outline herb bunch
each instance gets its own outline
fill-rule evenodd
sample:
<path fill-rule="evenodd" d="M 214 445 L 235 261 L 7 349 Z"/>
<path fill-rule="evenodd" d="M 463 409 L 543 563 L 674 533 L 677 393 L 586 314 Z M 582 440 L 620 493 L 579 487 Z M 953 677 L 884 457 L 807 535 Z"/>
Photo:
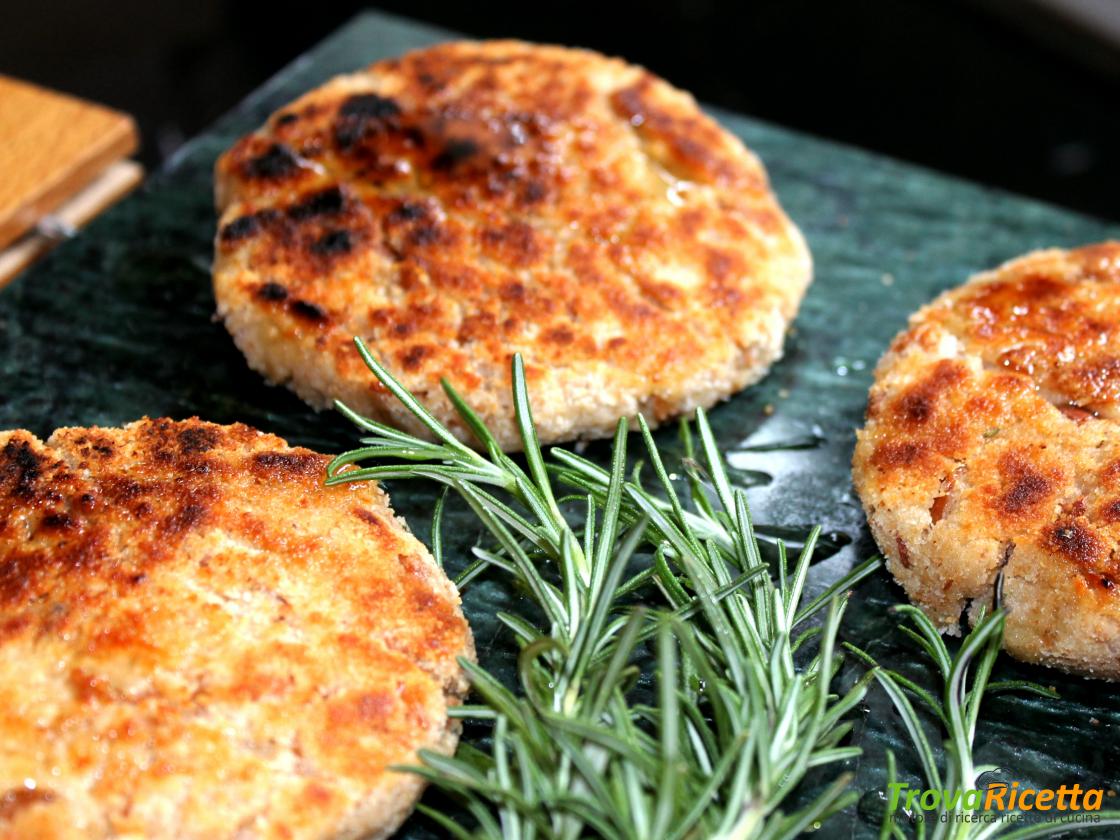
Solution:
<path fill-rule="evenodd" d="M 981 789 L 983 776 L 1000 770 L 993 765 L 977 765 L 973 756 L 973 743 L 984 697 L 1004 691 L 1024 691 L 1056 699 L 1056 692 L 1032 682 L 1013 680 L 990 681 L 1002 644 L 1006 614 L 999 608 L 981 616 L 953 655 L 938 630 L 919 608 L 900 604 L 892 610 L 910 622 L 899 626 L 900 631 L 919 646 L 931 663 L 941 685 L 940 696 L 894 670 L 878 667 L 870 656 L 852 645 L 844 645 L 868 666 L 898 712 L 920 762 L 926 789 L 942 792 L 936 809 L 925 814 L 910 813 L 900 802 L 892 811 L 891 792 L 897 781 L 895 755 L 887 750 L 887 790 L 883 795 L 886 802 L 880 832 L 880 840 L 904 840 L 910 832 L 919 840 L 983 840 L 996 837 L 1012 840 L 1053 836 L 1079 829 L 1120 825 L 1120 812 L 1100 811 L 1098 822 L 1082 824 L 1056 821 L 1024 825 L 1007 817 L 1020 812 L 1000 814 L 969 809 L 963 792 Z M 943 734 L 943 769 L 928 732 L 929 718 Z"/>
<path fill-rule="evenodd" d="M 492 722 L 492 737 L 485 750 L 463 744 L 454 758 L 424 751 L 416 771 L 459 801 L 474 818 L 470 828 L 426 807 L 426 814 L 457 838 L 792 838 L 850 804 L 855 797 L 838 765 L 860 752 L 844 743 L 851 726 L 845 717 L 863 696 L 874 671 L 838 697 L 830 687 L 843 659 L 836 643 L 848 589 L 879 566 L 877 560 L 865 562 L 810 601 L 804 591 L 817 530 L 791 565 L 781 542 L 775 570 L 760 553 L 744 491 L 732 485 L 703 412 L 697 411 L 698 454 L 688 425 L 682 426 L 689 491 L 682 500 L 644 420 L 636 419 L 657 492 L 644 487 L 639 469 L 627 470 L 627 424 L 617 424 L 609 470 L 561 448 L 544 455 L 535 432 L 521 358 L 513 359 L 513 400 L 525 465 L 502 452 L 484 423 L 446 382 L 447 396 L 479 443 L 479 452 L 464 445 L 383 367 L 359 339 L 358 349 L 370 369 L 432 436 L 429 442 L 337 406 L 364 434 L 361 447 L 340 456 L 329 467 L 328 483 L 422 478 L 436 481 L 463 497 L 494 541 L 474 549 L 475 560 L 457 580 L 461 587 L 487 568 L 505 576 L 529 595 L 532 610 L 498 616 L 520 647 L 516 689 L 475 663 L 462 661 L 479 702 L 453 710 L 454 715 Z M 824 767 L 827 780 L 807 804 L 793 808 L 790 796 L 816 767 Z M 442 496 L 433 519 L 433 549 L 438 557 Z M 655 680 L 643 682 L 641 665 L 652 661 Z"/>

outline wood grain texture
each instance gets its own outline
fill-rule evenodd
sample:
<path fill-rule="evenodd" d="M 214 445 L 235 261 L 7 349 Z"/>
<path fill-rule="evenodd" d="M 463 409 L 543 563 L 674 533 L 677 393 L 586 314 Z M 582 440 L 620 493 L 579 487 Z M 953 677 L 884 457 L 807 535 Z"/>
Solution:
<path fill-rule="evenodd" d="M 0 76 L 0 247 L 7 245 L 32 227 L 41 217 L 57 208 L 69 197 L 89 184 L 113 162 L 132 153 L 137 148 L 138 136 L 134 122 L 128 115 L 8 77 Z"/>
<path fill-rule="evenodd" d="M 89 184 L 51 213 L 51 217 L 70 229 L 79 229 L 107 208 L 125 196 L 140 184 L 143 179 L 144 171 L 141 165 L 133 161 L 122 160 L 112 164 Z M 32 231 L 26 234 L 0 252 L 0 288 L 8 283 L 18 274 L 58 244 L 61 240 Z"/>

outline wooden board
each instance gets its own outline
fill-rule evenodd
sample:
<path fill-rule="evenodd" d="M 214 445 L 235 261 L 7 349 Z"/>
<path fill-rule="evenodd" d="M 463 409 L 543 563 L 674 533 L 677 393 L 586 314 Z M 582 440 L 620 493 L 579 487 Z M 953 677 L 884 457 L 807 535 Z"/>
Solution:
<path fill-rule="evenodd" d="M 1076 245 L 1120 235 L 1118 226 L 722 111 L 713 114 L 763 157 L 784 207 L 807 234 L 817 271 L 782 359 L 764 380 L 711 412 L 714 431 L 740 485 L 746 486 L 756 519 L 772 532 L 802 533 L 814 522 L 834 536 L 809 575 L 813 592 L 875 550 L 850 484 L 849 464 L 875 362 L 911 311 L 972 273 L 1035 247 Z M 313 412 L 286 389 L 269 387 L 247 366 L 222 326 L 215 322 L 210 270 L 215 224 L 211 171 L 216 156 L 270 113 L 331 76 L 448 37 L 449 33 L 379 14 L 363 15 L 287 68 L 177 155 L 170 166 L 0 293 L 0 428 L 27 427 L 44 437 L 60 425 L 122 424 L 145 414 L 244 422 L 329 453 L 354 446 L 359 435 L 339 414 Z M 1061 701 L 1014 694 L 996 694 L 986 701 L 977 734 L 976 761 L 1004 768 L 1002 776 L 1035 788 L 1074 784 L 1120 790 L 1120 692 L 1113 687 L 1000 658 L 995 679 L 1029 678 L 1058 688 Z M 850 786 L 871 804 L 831 818 L 813 838 L 876 838 L 876 791 L 883 790 L 885 749 L 895 750 L 902 779 L 915 782 L 919 769 L 898 718 L 880 690 L 874 688 L 854 715 L 851 742 L 865 751 L 845 767 L 854 775 Z M 913 680 L 928 681 L 928 667 L 899 633 L 889 607 L 906 597 L 884 571 L 857 588 L 845 617 L 842 636 Z M 463 593 L 482 663 L 511 679 L 516 672 L 517 646 L 494 612 L 519 610 L 519 596 L 494 579 L 479 579 Z M 481 529 L 453 503 L 445 516 L 443 556 L 452 576 L 462 571 Z M 394 506 L 425 540 L 437 489 L 422 482 L 390 485 Z M 413 840 L 443 836 L 415 815 L 398 835 Z M 656 435 L 674 469 L 680 449 L 671 428 Z M 587 457 L 603 460 L 607 447 L 593 443 Z M 468 724 L 464 737 L 476 741 L 486 731 Z M 849 664 L 841 679 L 849 683 L 863 669 Z M 761 452 L 758 445 L 784 442 L 787 447 Z M 434 808 L 447 803 L 429 795 Z"/>
<path fill-rule="evenodd" d="M 133 153 L 139 141 L 134 121 L 128 115 L 5 76 L 0 76 L 0 249 L 9 244 L 34 226 L 41 217 L 59 207 L 69 198 L 90 184 L 114 162 Z"/>
<path fill-rule="evenodd" d="M 64 231 L 63 237 L 49 235 L 45 232 L 29 231 L 0 252 L 0 287 L 4 286 L 18 274 L 58 244 L 72 231 L 80 229 L 100 213 L 133 190 L 143 179 L 144 171 L 140 165 L 132 161 L 118 161 L 112 164 L 91 183 L 50 214 L 50 219 Z"/>

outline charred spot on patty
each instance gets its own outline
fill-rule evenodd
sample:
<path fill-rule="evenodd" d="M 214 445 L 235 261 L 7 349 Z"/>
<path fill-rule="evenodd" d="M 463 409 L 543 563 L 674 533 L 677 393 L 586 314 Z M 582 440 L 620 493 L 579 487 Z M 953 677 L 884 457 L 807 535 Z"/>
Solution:
<path fill-rule="evenodd" d="M 544 333 L 543 339 L 548 342 L 565 345 L 573 343 L 576 339 L 575 333 L 567 326 L 562 325 L 550 329 Z"/>
<path fill-rule="evenodd" d="M 380 129 L 397 118 L 402 113 L 399 105 L 392 99 L 373 93 L 351 95 L 339 109 L 334 134 L 336 143 L 343 149 L 353 146 L 368 134 Z"/>
<path fill-rule="evenodd" d="M 277 179 L 285 177 L 299 168 L 299 162 L 291 150 L 282 144 L 274 142 L 264 153 L 248 161 L 245 167 L 246 174 L 251 178 L 264 179 Z"/>
<path fill-rule="evenodd" d="M 965 379 L 965 373 L 960 363 L 950 360 L 941 360 L 934 368 L 930 375 L 912 387 L 902 395 L 897 405 L 896 411 L 900 418 L 909 423 L 917 425 L 924 424 L 932 415 L 939 399 L 944 392 Z"/>
<path fill-rule="evenodd" d="M 316 322 L 323 322 L 327 320 L 327 314 L 322 308 L 315 304 L 307 301 L 297 299 L 289 303 L 289 308 L 292 314 L 305 320 Z"/>
<path fill-rule="evenodd" d="M 375 93 L 354 94 L 346 100 L 339 110 L 339 116 L 347 118 L 383 119 L 401 114 L 400 106 L 390 98 L 381 96 Z"/>
<path fill-rule="evenodd" d="M 400 355 L 400 361 L 402 366 L 407 370 L 416 370 L 423 364 L 424 360 L 433 354 L 433 349 L 425 345 L 413 345 Z"/>
<path fill-rule="evenodd" d="M 253 471 L 267 477 L 277 477 L 315 475 L 325 470 L 325 462 L 322 457 L 310 452 L 300 452 L 261 452 L 252 457 L 252 465 Z"/>
<path fill-rule="evenodd" d="M 277 125 L 287 125 L 298 121 L 299 115 L 293 112 L 287 112 L 279 115 L 276 119 Z"/>
<path fill-rule="evenodd" d="M 1048 527 L 1043 535 L 1044 547 L 1068 560 L 1075 562 L 1083 566 L 1096 567 L 1107 555 L 1106 547 L 1099 537 L 1087 526 L 1075 520 L 1065 520 Z"/>
<path fill-rule="evenodd" d="M 423 224 L 416 227 L 408 234 L 408 243 L 417 247 L 422 247 L 436 244 L 440 242 L 442 235 L 439 226 L 435 224 Z"/>
<path fill-rule="evenodd" d="M 1003 489 L 996 501 L 996 506 L 1000 513 L 1007 515 L 1014 516 L 1030 511 L 1052 494 L 1055 488 L 1055 482 L 1036 469 L 1021 455 L 1014 453 L 1006 453 L 1000 458 L 998 466 L 1003 485 Z"/>
<path fill-rule="evenodd" d="M 216 446 L 219 440 L 219 435 L 216 429 L 204 427 L 193 427 L 179 430 L 178 437 L 180 451 L 184 454 L 198 454 L 208 452 Z"/>
<path fill-rule="evenodd" d="M 500 226 L 483 228 L 480 235 L 481 244 L 486 252 L 493 254 L 506 263 L 520 267 L 529 265 L 539 259 L 544 249 L 542 239 L 531 225 L 516 220 Z"/>
<path fill-rule="evenodd" d="M 267 282 L 258 287 L 256 294 L 258 298 L 265 301 L 276 302 L 285 300 L 288 296 L 288 291 L 286 287 L 276 282 Z"/>
<path fill-rule="evenodd" d="M 336 229 L 327 232 L 310 247 L 311 252 L 319 256 L 331 256 L 349 253 L 352 248 L 352 242 L 350 232 L 343 229 Z"/>
<path fill-rule="evenodd" d="M 161 529 L 166 536 L 175 536 L 186 533 L 200 524 L 207 517 L 208 509 L 204 504 L 196 502 L 188 502 L 180 507 L 163 521 Z"/>
<path fill-rule="evenodd" d="M 469 139 L 452 139 L 447 142 L 442 150 L 432 161 L 432 168 L 438 171 L 448 171 L 478 154 L 481 149 L 477 143 Z"/>
<path fill-rule="evenodd" d="M 523 189 L 521 199 L 526 204 L 535 204 L 543 200 L 547 194 L 547 187 L 539 181 L 534 181 L 527 182 Z"/>
<path fill-rule="evenodd" d="M 326 215 L 337 215 L 345 209 L 345 197 L 340 187 L 334 186 L 314 193 L 304 198 L 304 200 L 288 209 L 287 213 L 290 218 L 300 221 Z"/>
<path fill-rule="evenodd" d="M 77 521 L 66 512 L 58 511 L 51 511 L 46 513 L 41 521 L 41 527 L 47 530 L 69 530 L 73 528 L 77 525 Z"/>
<path fill-rule="evenodd" d="M 1100 506 L 1099 515 L 1102 520 L 1107 523 L 1115 523 L 1120 522 L 1120 498 L 1116 498 L 1105 502 Z"/>
<path fill-rule="evenodd" d="M 133 479 L 126 478 L 108 477 L 102 482 L 105 495 L 111 503 L 126 504 L 144 495 L 146 491 L 144 485 Z"/>
<path fill-rule="evenodd" d="M 236 219 L 223 227 L 220 233 L 220 240 L 225 243 L 233 243 L 254 235 L 260 230 L 261 222 L 257 214 L 247 214 Z"/>
<path fill-rule="evenodd" d="M 32 494 L 37 480 L 42 473 L 44 459 L 33 451 L 29 443 L 24 440 L 11 440 L 5 446 L 0 457 L 0 483 L 6 484 L 11 483 L 10 495 L 26 498 Z"/>
<path fill-rule="evenodd" d="M 891 469 L 899 467 L 908 467 L 924 459 L 928 454 L 928 446 L 924 442 L 914 441 L 884 441 L 876 447 L 871 460 L 873 465 L 880 469 Z"/>
<path fill-rule="evenodd" d="M 413 221 L 424 218 L 427 214 L 427 209 L 423 204 L 419 203 L 406 201 L 402 203 L 388 214 L 387 220 L 391 223 L 397 223 Z"/>
<path fill-rule="evenodd" d="M 401 136 L 406 146 L 415 149 L 424 149 L 428 142 L 423 130 L 418 126 L 413 125 L 402 127 Z"/>

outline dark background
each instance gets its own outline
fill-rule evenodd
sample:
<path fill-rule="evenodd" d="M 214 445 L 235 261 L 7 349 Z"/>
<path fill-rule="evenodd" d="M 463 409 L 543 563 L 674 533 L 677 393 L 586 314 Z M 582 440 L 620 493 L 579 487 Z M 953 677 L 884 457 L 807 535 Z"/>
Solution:
<path fill-rule="evenodd" d="M 1120 51 L 1043 11 L 1034 0 L 651 0 L 640 2 L 491 3 L 421 2 L 385 2 L 379 7 L 478 36 L 510 36 L 588 46 L 642 63 L 707 102 L 1111 218 L 1120 218 Z M 143 137 L 142 161 L 152 168 L 270 75 L 364 7 L 356 2 L 291 3 L 254 0 L 200 0 L 188 4 L 130 0 L 108 3 L 38 0 L 13 11 L 9 1 L 0 21 L 0 71 L 119 107 L 138 117 Z"/>

